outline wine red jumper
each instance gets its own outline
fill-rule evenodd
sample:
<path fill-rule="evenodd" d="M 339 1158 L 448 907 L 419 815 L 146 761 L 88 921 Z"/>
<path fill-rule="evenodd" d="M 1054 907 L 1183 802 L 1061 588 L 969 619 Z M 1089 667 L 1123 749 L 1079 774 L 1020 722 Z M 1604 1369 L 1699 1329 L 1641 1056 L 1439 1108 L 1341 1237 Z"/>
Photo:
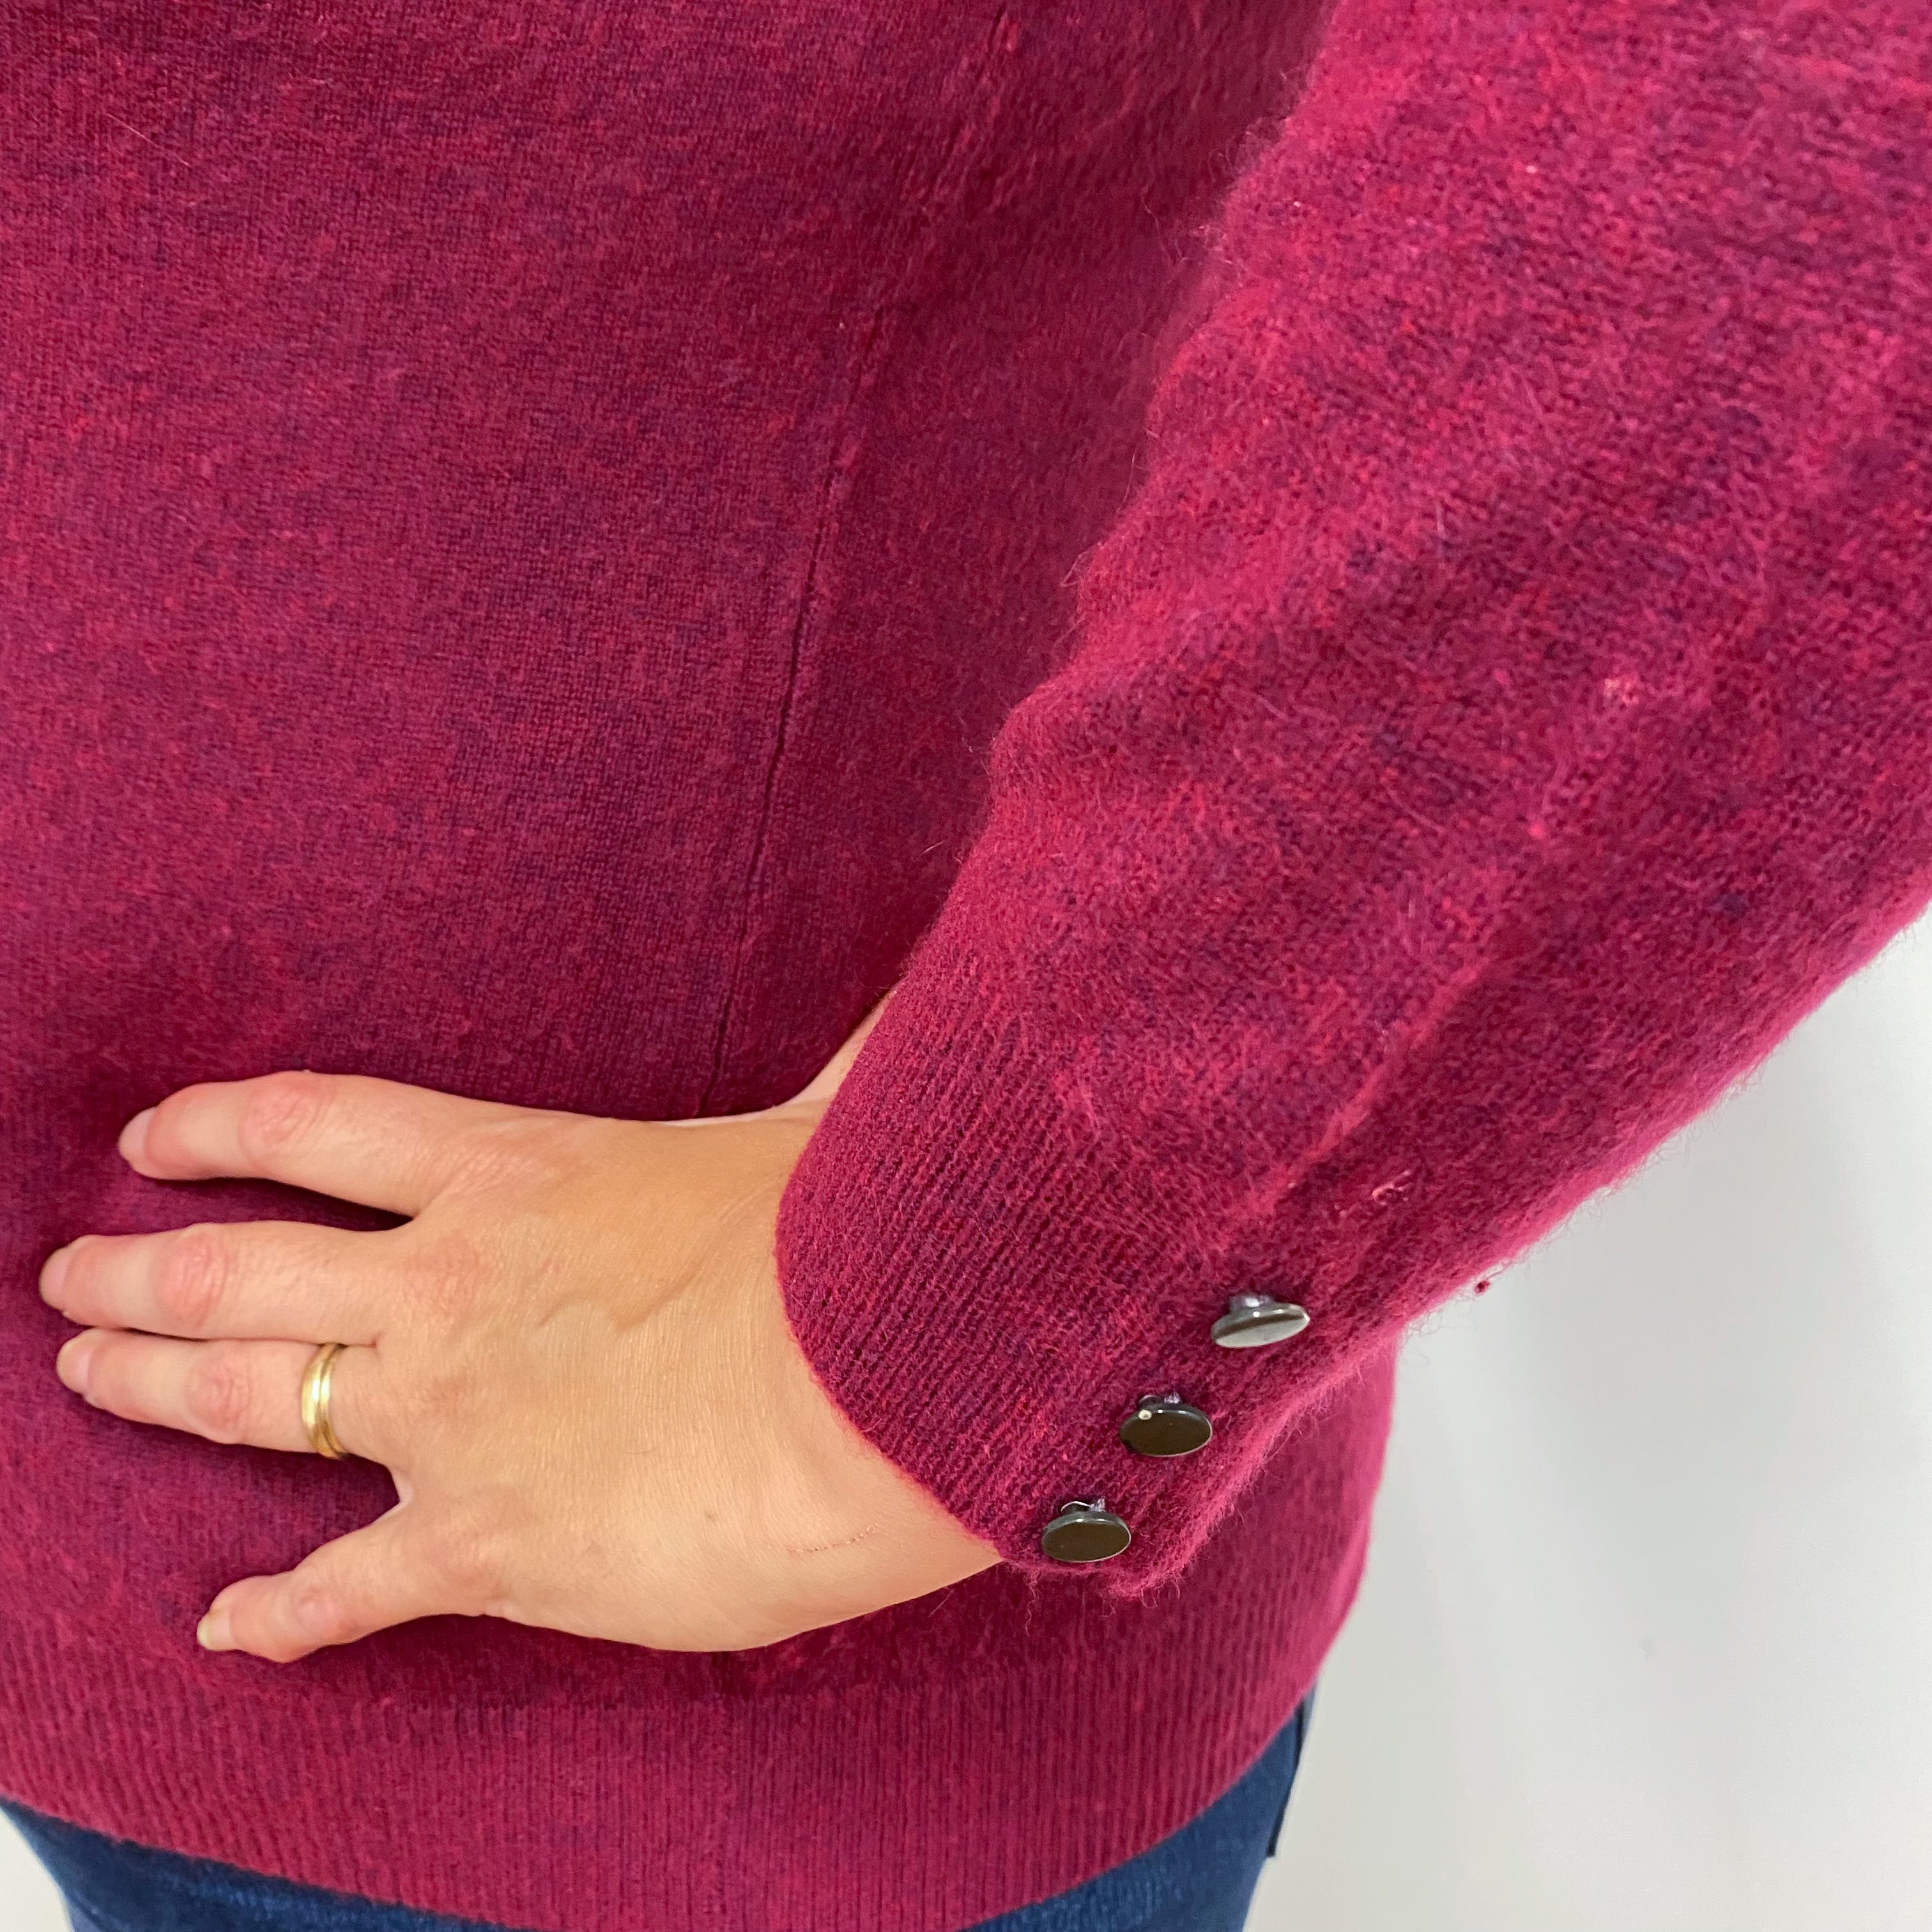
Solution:
<path fill-rule="evenodd" d="M 1228 1786 L 1309 1687 L 1357 1583 L 1403 1325 L 1532 1240 L 1712 1100 L 1932 895 L 1932 262 L 1923 0 L 1341 0 L 959 1 L 287 0 L 16 0 L 0 12 L 0 1792 L 91 1826 L 320 1885 L 547 1932 L 952 1932 L 1137 1853 Z M 946 1592 L 751 1654 L 668 1655 L 486 1622 L 429 1621 L 285 1666 L 196 1648 L 196 1617 L 231 1579 L 283 1568 L 392 1500 L 382 1469 L 223 1447 L 95 1413 L 59 1387 L 38 1265 L 74 1234 L 344 1209 L 261 1185 L 157 1186 L 116 1158 L 121 1123 L 178 1084 L 307 1065 L 541 1106 L 652 1118 L 752 1108 L 794 1092 L 888 986 L 898 991 L 785 1197 L 778 1257 L 798 1338 L 854 1422 L 1009 1560 Z M 1138 1454 L 1117 1432 L 1139 1396 L 1178 1393 L 1213 1420 L 1192 1455 Z M 1133 1539 L 1111 1561 L 1056 1563 L 1041 1532 L 1072 1500 L 1102 1501 Z M 1306 1330 L 1268 1347 L 1216 1346 L 1210 1327 L 1246 1292 L 1300 1304 Z"/>

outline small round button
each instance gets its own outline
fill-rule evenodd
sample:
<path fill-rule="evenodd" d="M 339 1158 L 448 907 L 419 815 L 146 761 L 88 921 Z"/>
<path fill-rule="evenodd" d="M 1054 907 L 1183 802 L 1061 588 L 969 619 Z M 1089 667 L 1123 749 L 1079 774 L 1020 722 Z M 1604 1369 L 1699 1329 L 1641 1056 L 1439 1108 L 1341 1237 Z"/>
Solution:
<path fill-rule="evenodd" d="M 1042 1532 L 1041 1546 L 1047 1556 L 1055 1561 L 1072 1564 L 1098 1562 L 1116 1556 L 1127 1547 L 1132 1535 L 1126 1521 L 1106 1509 L 1103 1498 L 1092 1502 L 1076 1501 L 1065 1504 Z"/>
<path fill-rule="evenodd" d="M 1304 1307 L 1252 1292 L 1232 1296 L 1227 1311 L 1215 1322 L 1210 1331 L 1213 1341 L 1222 1347 L 1232 1348 L 1265 1346 L 1298 1335 L 1310 1325 L 1311 1318 Z"/>
<path fill-rule="evenodd" d="M 1174 1394 L 1162 1396 L 1144 1396 L 1119 1427 L 1119 1438 L 1128 1448 L 1143 1455 L 1164 1457 L 1188 1454 L 1204 1446 L 1214 1434 L 1211 1421 L 1204 1412 Z"/>

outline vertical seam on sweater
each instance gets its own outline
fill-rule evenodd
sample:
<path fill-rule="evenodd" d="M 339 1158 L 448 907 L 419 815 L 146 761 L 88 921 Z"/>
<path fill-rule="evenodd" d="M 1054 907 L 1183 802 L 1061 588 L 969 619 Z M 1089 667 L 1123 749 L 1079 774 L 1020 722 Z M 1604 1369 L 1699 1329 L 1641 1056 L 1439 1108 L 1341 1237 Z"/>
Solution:
<path fill-rule="evenodd" d="M 1326 1114 L 1320 1130 L 1293 1160 L 1285 1162 L 1238 1202 L 1243 1226 L 1264 1223 L 1280 1212 L 1281 1203 L 1360 1132 L 1396 1078 L 1443 1029 L 1450 1016 L 1487 979 L 1496 960 L 1498 938 L 1522 904 L 1532 883 L 1558 872 L 1584 819 L 1615 784 L 1616 761 L 1630 742 L 1655 722 L 1648 716 L 1619 718 L 1596 745 L 1577 756 L 1570 769 L 1579 775 L 1561 812 L 1545 807 L 1557 828 L 1546 843 L 1522 848 L 1522 862 L 1496 902 L 1468 954 L 1408 1020 L 1392 1028 L 1390 1048 L 1367 1068 Z"/>
<path fill-rule="evenodd" d="M 743 980 L 753 944 L 754 914 L 802 668 L 806 639 L 816 606 L 820 559 L 838 522 L 842 483 L 848 482 L 856 464 L 856 418 L 877 375 L 890 335 L 889 317 L 930 254 L 935 221 L 958 190 L 968 164 L 994 122 L 1004 94 L 1003 79 L 993 74 L 995 59 L 1012 40 L 1012 9 L 1002 6 L 964 82 L 969 97 L 952 140 L 913 212 L 902 245 L 899 272 L 887 284 L 866 316 L 847 395 L 838 408 L 812 542 L 794 618 L 774 740 L 764 778 L 730 971 L 716 1024 L 711 1064 L 694 1112 L 705 1114 L 724 1076 L 730 1028 L 739 1010 Z"/>

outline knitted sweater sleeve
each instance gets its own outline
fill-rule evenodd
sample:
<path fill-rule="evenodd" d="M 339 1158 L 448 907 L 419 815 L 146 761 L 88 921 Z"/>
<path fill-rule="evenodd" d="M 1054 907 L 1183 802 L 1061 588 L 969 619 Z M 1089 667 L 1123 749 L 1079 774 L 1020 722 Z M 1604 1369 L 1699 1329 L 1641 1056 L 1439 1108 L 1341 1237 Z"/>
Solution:
<path fill-rule="evenodd" d="M 1924 163 L 1932 67 L 1916 0 L 1342 0 L 1300 106 L 1240 179 L 1216 220 L 1211 294 L 1152 405 L 1145 480 L 1082 576 L 1077 650 L 1002 728 L 984 831 L 792 1181 L 779 1220 L 780 1271 L 794 1330 L 830 1392 L 868 1437 L 1012 1562 L 1134 1596 L 1178 1573 L 1237 1492 L 1338 1384 L 1432 1304 L 1521 1250 L 1712 1101 L 1932 895 L 1932 206 Z M 1042 1528 L 1065 1502 L 1101 1496 L 1133 1531 L 1124 1556 L 1069 1569 L 1042 1553 Z M 1214 1439 L 1192 1455 L 1137 1456 L 1116 1433 L 1139 1397 L 1176 1390 L 1210 1414 Z M 1301 1304 L 1306 1332 L 1268 1348 L 1216 1347 L 1210 1326 L 1244 1292 Z"/>

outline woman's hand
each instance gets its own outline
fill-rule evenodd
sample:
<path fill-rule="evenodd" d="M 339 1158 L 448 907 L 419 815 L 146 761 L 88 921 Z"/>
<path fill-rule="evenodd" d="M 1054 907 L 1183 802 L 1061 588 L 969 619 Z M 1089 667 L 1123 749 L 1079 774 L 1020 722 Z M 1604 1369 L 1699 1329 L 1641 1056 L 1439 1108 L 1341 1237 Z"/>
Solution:
<path fill-rule="evenodd" d="M 772 1253 L 777 1207 L 784 1184 L 866 1030 L 794 1100 L 758 1114 L 673 1124 L 632 1123 L 489 1105 L 376 1080 L 296 1072 L 184 1089 L 128 1124 L 120 1151 L 139 1173 L 160 1180 L 262 1177 L 410 1216 L 401 1228 L 374 1233 L 262 1222 L 76 1240 L 47 1262 L 42 1294 L 85 1330 L 63 1346 L 61 1378 L 104 1411 L 226 1442 L 306 1452 L 298 1389 L 316 1344 L 338 1340 L 331 1411 L 342 1445 L 389 1468 L 400 1500 L 375 1522 L 316 1550 L 285 1575 L 236 1581 L 217 1595 L 198 1633 L 204 1645 L 286 1661 L 421 1616 L 480 1614 L 658 1648 L 752 1648 L 926 1593 L 991 1565 L 998 1556 L 868 1444 L 820 1388 L 785 1320 Z"/>

